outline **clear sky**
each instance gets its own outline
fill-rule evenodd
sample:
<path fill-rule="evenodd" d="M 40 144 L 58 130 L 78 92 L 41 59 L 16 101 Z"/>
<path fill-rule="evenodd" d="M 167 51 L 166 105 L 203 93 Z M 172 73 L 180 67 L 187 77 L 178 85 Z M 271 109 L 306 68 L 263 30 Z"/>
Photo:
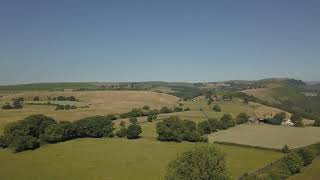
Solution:
<path fill-rule="evenodd" d="M 0 84 L 11 84 L 36 82 L 87 81 L 145 81 L 152 80 L 197 82 L 242 79 L 258 79 L 274 77 L 288 77 L 306 80 L 320 80 L 320 0 L 314 0 L 189 0 L 45 0 L 0 0 Z"/>

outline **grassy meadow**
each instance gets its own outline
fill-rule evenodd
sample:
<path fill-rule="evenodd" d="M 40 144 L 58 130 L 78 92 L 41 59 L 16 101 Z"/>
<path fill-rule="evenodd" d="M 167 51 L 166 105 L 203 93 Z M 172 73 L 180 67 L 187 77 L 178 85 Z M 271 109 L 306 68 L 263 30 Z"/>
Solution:
<path fill-rule="evenodd" d="M 185 151 L 196 144 L 190 143 L 177 143 L 161 142 L 147 139 L 131 140 L 114 138 L 110 139 L 105 138 L 101 139 L 94 139 L 84 138 L 57 144 L 47 145 L 36 150 L 15 154 L 6 149 L 0 151 L 0 157 L 1 161 L 0 170 L 0 178 L 3 180 L 18 180 L 23 179 L 44 180 L 58 180 L 62 179 L 75 180 L 89 179 L 96 180 L 139 180 L 143 179 L 154 180 L 161 180 L 164 176 L 167 164 L 180 153 Z M 224 152 L 226 156 L 227 166 L 233 179 L 243 174 L 243 173 L 252 171 L 282 157 L 283 154 L 271 151 L 261 150 L 231 146 L 219 146 Z"/>

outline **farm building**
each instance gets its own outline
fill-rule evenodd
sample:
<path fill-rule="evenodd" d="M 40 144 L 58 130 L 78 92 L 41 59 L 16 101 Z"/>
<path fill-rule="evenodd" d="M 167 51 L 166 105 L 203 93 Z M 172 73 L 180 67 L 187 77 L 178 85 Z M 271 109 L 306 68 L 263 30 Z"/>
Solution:
<path fill-rule="evenodd" d="M 295 124 L 290 120 L 292 119 L 289 119 L 285 120 L 283 123 L 282 121 L 282 125 L 286 125 L 293 126 Z"/>

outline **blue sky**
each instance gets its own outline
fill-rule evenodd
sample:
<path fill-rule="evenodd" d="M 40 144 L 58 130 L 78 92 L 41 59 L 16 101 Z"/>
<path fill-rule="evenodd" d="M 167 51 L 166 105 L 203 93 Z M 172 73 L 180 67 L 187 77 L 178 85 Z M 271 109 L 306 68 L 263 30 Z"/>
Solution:
<path fill-rule="evenodd" d="M 274 77 L 288 77 L 306 80 L 320 80 L 320 0 L 222 0 L 201 0 L 197 1 L 179 0 L 85 0 L 27 0 L 1 0 L 0 5 L 0 84 L 10 84 L 40 82 L 83 81 L 145 81 L 152 80 L 197 82 L 210 81 L 218 81 L 236 79 L 258 79 Z"/>

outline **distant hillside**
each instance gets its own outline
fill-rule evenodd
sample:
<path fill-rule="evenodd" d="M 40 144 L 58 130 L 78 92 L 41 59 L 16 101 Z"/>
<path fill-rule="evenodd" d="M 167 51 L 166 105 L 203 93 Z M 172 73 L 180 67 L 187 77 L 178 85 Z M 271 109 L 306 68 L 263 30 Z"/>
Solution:
<path fill-rule="evenodd" d="M 87 88 L 91 88 L 98 87 L 92 83 L 80 82 L 64 82 L 62 83 L 42 83 L 24 84 L 16 85 L 0 86 L 0 91 L 19 91 L 38 90 L 57 90 L 72 89 Z"/>
<path fill-rule="evenodd" d="M 304 117 L 312 119 L 317 119 L 320 115 L 320 96 L 307 96 L 303 93 L 309 92 L 313 92 L 317 90 L 310 90 L 310 86 L 305 83 L 301 81 L 297 80 L 289 79 L 285 79 L 283 80 L 264 80 L 265 86 L 264 88 L 256 89 L 250 89 L 242 91 L 247 94 L 256 97 L 264 102 L 269 105 L 274 106 L 292 113 L 298 113 L 303 115 Z"/>

